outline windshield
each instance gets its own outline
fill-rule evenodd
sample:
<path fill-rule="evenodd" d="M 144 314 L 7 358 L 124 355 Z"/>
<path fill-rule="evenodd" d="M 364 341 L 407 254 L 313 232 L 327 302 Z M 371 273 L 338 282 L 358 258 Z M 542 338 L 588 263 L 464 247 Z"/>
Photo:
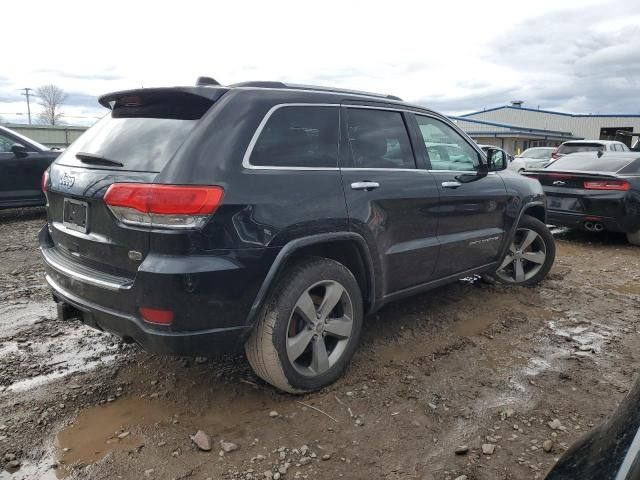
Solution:
<path fill-rule="evenodd" d="M 519 157 L 524 158 L 532 159 L 547 160 L 551 158 L 551 155 L 554 149 L 552 148 L 531 148 L 524 151 Z"/>
<path fill-rule="evenodd" d="M 560 146 L 557 153 L 565 155 L 572 153 L 580 152 L 599 151 L 599 150 L 603 151 L 606 149 L 603 145 L 595 143 L 573 143 L 571 144 L 564 144 Z"/>

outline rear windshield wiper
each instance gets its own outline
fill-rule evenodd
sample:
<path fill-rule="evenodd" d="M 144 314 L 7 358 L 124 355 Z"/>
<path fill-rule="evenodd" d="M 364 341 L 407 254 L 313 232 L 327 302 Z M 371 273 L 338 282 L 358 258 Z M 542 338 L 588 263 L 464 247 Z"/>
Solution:
<path fill-rule="evenodd" d="M 78 152 L 75 156 L 84 163 L 91 164 L 116 166 L 121 167 L 125 165 L 120 162 L 102 157 L 98 155 L 93 154 L 84 152 Z"/>

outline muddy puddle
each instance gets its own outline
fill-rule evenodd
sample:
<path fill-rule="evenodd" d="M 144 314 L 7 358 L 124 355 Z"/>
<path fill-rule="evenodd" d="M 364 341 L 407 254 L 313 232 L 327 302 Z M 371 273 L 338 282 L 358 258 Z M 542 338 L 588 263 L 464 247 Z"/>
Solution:
<path fill-rule="evenodd" d="M 197 412 L 186 410 L 179 405 L 158 399 L 136 397 L 122 398 L 110 403 L 82 410 L 73 421 L 58 432 L 49 448 L 46 458 L 36 464 L 27 463 L 12 475 L 0 474 L 0 480 L 62 479 L 72 476 L 75 467 L 98 463 L 109 454 L 120 451 L 135 452 L 145 448 L 164 448 L 166 443 L 163 431 L 180 429 L 186 432 L 184 438 L 200 429 L 231 438 L 243 437 L 258 411 L 262 413 L 273 403 L 264 392 L 248 392 L 231 396 L 227 390 L 212 395 L 202 410 Z"/>
<path fill-rule="evenodd" d="M 112 451 L 121 450 L 133 451 L 143 447 L 148 440 L 144 434 L 145 428 L 158 423 L 171 423 L 172 415 L 166 405 L 159 401 L 151 401 L 141 398 L 133 397 L 127 399 L 123 399 L 107 405 L 90 408 L 81 412 L 74 422 L 59 432 L 56 439 L 56 456 L 59 466 L 56 471 L 57 478 L 66 478 L 72 471 L 70 466 L 74 464 L 91 464 L 99 461 Z"/>
<path fill-rule="evenodd" d="M 11 336 L 27 327 L 51 318 L 55 318 L 56 314 L 56 307 L 53 301 L 41 302 L 36 302 L 23 300 L 12 304 L 0 305 L 0 327 L 3 337 Z"/>
<path fill-rule="evenodd" d="M 636 282 L 628 283 L 613 287 L 613 289 L 619 293 L 630 295 L 636 295 L 640 296 L 640 281 Z"/>
<path fill-rule="evenodd" d="M 85 326 L 76 320 L 61 322 L 57 321 L 55 304 L 51 301 L 32 301 L 28 303 L 21 302 L 0 306 L 0 359 L 6 367 L 0 372 L 0 392 L 21 392 L 38 387 L 75 372 L 88 371 L 113 361 L 117 347 L 112 337 Z"/>
<path fill-rule="evenodd" d="M 489 314 L 479 315 L 475 315 L 462 321 L 457 322 L 454 328 L 454 332 L 458 335 L 464 337 L 472 337 L 480 334 L 498 320 L 495 315 Z"/>

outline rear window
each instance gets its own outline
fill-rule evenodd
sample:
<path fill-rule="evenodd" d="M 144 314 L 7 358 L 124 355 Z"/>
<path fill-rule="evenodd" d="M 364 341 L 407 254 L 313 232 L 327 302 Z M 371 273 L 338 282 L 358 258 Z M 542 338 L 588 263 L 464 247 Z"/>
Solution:
<path fill-rule="evenodd" d="M 596 151 L 600 150 L 604 151 L 606 149 L 603 145 L 595 143 L 573 143 L 571 144 L 564 144 L 560 146 L 557 153 L 564 155 L 579 152 L 583 152 Z"/>
<path fill-rule="evenodd" d="M 632 159 L 626 158 L 617 158 L 612 155 L 599 157 L 594 154 L 589 155 L 575 155 L 562 157 L 546 167 L 546 170 L 557 171 L 567 171 L 608 172 L 616 172 L 632 162 Z"/>
<path fill-rule="evenodd" d="M 120 163 L 122 166 L 100 165 L 100 168 L 123 170 L 157 172 L 161 171 L 185 140 L 203 115 L 213 104 L 212 100 L 191 95 L 173 95 L 163 97 L 147 99 L 136 97 L 129 97 L 115 103 L 113 110 L 91 127 L 62 154 L 57 163 L 70 166 L 91 167 L 96 165 L 84 163 L 75 156 L 79 153 L 83 153 Z"/>
<path fill-rule="evenodd" d="M 338 108 L 323 106 L 283 106 L 274 111 L 268 119 L 251 153 L 250 164 L 256 166 L 325 168 L 330 167 L 337 168 L 338 136 Z"/>

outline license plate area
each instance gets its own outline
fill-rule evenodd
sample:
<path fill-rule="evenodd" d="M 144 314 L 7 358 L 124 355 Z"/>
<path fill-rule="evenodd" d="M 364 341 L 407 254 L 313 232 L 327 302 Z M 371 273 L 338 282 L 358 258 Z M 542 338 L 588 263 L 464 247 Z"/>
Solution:
<path fill-rule="evenodd" d="M 65 197 L 63 205 L 63 225 L 66 227 L 83 233 L 87 233 L 88 225 L 88 214 L 89 210 L 88 203 L 72 199 L 66 198 Z"/>
<path fill-rule="evenodd" d="M 579 198 L 554 196 L 547 195 L 547 208 L 554 210 L 570 211 L 577 212 L 583 212 L 584 208 L 582 202 Z"/>

